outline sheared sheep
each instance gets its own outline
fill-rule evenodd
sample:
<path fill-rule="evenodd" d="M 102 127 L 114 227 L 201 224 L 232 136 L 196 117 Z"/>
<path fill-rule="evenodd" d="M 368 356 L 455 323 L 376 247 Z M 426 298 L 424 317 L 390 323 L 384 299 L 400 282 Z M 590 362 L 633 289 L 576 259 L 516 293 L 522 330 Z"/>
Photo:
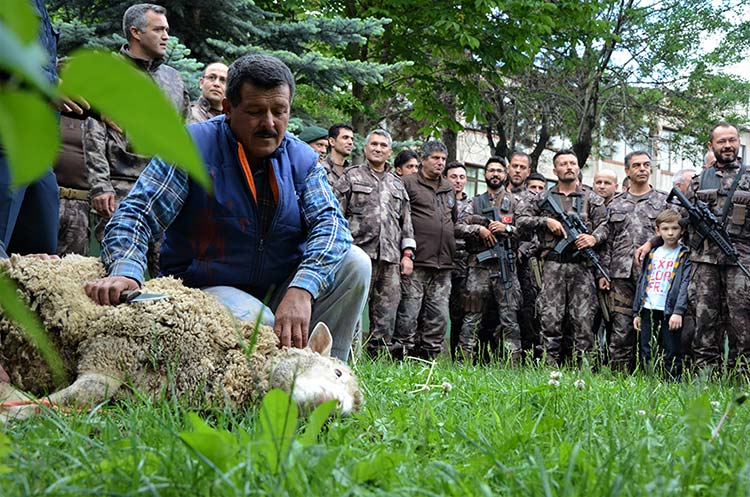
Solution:
<path fill-rule="evenodd" d="M 199 290 L 187 288 L 174 278 L 156 278 L 144 284 L 144 292 L 167 294 L 169 298 L 163 300 L 125 304 L 114 307 L 97 305 L 84 294 L 84 283 L 105 275 L 99 259 L 69 255 L 61 260 L 46 261 L 31 257 L 14 256 L 0 263 L 0 270 L 17 282 L 20 294 L 39 316 L 62 357 L 67 377 L 76 379 L 70 386 L 48 396 L 49 402 L 56 405 L 93 406 L 123 392 L 122 385 L 129 385 L 155 398 L 164 393 L 176 396 L 190 405 L 216 404 L 242 408 L 275 386 L 286 390 L 299 405 L 306 408 L 329 399 L 337 399 L 341 413 L 359 410 L 363 398 L 356 379 L 344 363 L 330 356 L 331 337 L 326 326 L 319 323 L 312 335 L 307 349 L 278 349 L 278 338 L 270 327 L 260 325 L 256 334 L 254 323 L 237 321 L 217 300 Z M 39 397 L 55 390 L 48 366 L 18 328 L 3 316 L 0 320 L 0 361 L 10 377 L 10 383 L 0 383 L 0 419 L 26 417 L 39 408 L 35 404 L 19 405 L 30 398 L 23 391 Z"/>

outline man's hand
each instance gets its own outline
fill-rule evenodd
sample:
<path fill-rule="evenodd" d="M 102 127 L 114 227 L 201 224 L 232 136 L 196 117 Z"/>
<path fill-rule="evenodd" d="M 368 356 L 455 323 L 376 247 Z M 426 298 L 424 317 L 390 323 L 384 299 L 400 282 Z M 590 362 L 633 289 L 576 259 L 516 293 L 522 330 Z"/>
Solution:
<path fill-rule="evenodd" d="M 496 238 L 490 229 L 484 227 L 480 227 L 479 234 L 480 238 L 484 241 L 485 246 L 489 247 L 493 247 L 497 242 Z"/>
<path fill-rule="evenodd" d="M 610 282 L 605 279 L 604 277 L 600 277 L 598 282 L 599 286 L 599 290 L 600 289 L 604 291 L 609 291 L 611 288 Z"/>
<path fill-rule="evenodd" d="M 100 305 L 116 305 L 120 303 L 120 294 L 126 290 L 139 290 L 139 284 L 133 279 L 121 276 L 111 276 L 91 281 L 85 285 L 86 294 L 95 302 Z"/>
<path fill-rule="evenodd" d="M 503 223 L 499 221 L 491 220 L 488 226 L 488 229 L 494 234 L 501 233 L 505 232 L 506 228 L 506 224 Z"/>
<path fill-rule="evenodd" d="M 637 264 L 642 265 L 643 261 L 646 256 L 650 251 L 652 247 L 650 241 L 647 241 L 637 249 L 634 256 Z"/>
<path fill-rule="evenodd" d="M 310 293 L 300 288 L 293 287 L 289 287 L 286 292 L 277 309 L 275 315 L 275 321 L 274 330 L 280 340 L 282 346 L 293 346 L 297 348 L 301 348 L 306 347 L 311 316 L 312 297 Z"/>
<path fill-rule="evenodd" d="M 9 376 L 1 365 L 0 366 L 0 383 L 10 383 L 10 379 Z"/>
<path fill-rule="evenodd" d="M 635 330 L 640 332 L 641 330 L 641 320 L 640 316 L 637 316 L 633 318 L 633 326 Z"/>
<path fill-rule="evenodd" d="M 596 237 L 590 234 L 580 233 L 575 241 L 576 248 L 580 250 L 587 248 L 591 248 L 595 246 L 597 242 Z"/>
<path fill-rule="evenodd" d="M 59 102 L 57 102 L 57 110 L 64 113 L 72 113 L 80 115 L 83 115 L 86 110 L 90 110 L 90 104 L 86 100 L 81 97 L 74 97 L 62 96 Z"/>
<path fill-rule="evenodd" d="M 547 229 L 553 234 L 557 236 L 566 236 L 566 234 L 563 225 L 558 221 L 552 218 L 548 217 L 546 223 Z"/>
<path fill-rule="evenodd" d="M 681 315 L 673 314 L 669 317 L 668 325 L 670 331 L 679 331 L 682 327 L 683 323 L 683 319 Z"/>
<path fill-rule="evenodd" d="M 115 194 L 112 192 L 106 192 L 98 195 L 92 198 L 92 207 L 101 217 L 108 218 L 112 216 L 115 210 Z"/>
<path fill-rule="evenodd" d="M 400 263 L 400 274 L 407 277 L 411 275 L 413 271 L 413 262 L 411 258 L 407 256 L 402 256 Z"/>

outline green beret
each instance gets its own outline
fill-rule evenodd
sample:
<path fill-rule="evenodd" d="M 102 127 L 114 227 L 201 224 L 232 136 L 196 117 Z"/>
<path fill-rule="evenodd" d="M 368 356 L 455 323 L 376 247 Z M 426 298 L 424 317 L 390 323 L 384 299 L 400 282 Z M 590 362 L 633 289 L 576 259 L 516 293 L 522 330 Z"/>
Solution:
<path fill-rule="evenodd" d="M 323 138 L 328 138 L 328 131 L 322 127 L 316 126 L 311 126 L 302 130 L 302 131 L 299 135 L 299 139 L 304 142 L 309 144 Z"/>

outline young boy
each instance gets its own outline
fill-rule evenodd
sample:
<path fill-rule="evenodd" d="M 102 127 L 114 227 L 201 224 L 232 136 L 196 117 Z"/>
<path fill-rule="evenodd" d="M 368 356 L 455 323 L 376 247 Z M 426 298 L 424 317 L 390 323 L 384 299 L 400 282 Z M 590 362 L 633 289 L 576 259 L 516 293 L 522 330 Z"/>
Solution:
<path fill-rule="evenodd" d="M 665 351 L 664 363 L 667 374 L 673 379 L 680 379 L 682 364 L 681 340 L 682 318 L 687 308 L 687 292 L 690 270 L 688 249 L 679 243 L 683 230 L 679 223 L 681 217 L 679 213 L 668 209 L 660 213 L 656 219 L 656 234 L 662 237 L 664 244 L 652 250 L 644 260 L 644 266 L 638 282 L 633 303 L 634 321 L 634 328 L 640 332 L 640 357 L 642 364 L 647 364 L 651 358 L 650 341 L 652 336 L 656 336 L 659 344 Z"/>

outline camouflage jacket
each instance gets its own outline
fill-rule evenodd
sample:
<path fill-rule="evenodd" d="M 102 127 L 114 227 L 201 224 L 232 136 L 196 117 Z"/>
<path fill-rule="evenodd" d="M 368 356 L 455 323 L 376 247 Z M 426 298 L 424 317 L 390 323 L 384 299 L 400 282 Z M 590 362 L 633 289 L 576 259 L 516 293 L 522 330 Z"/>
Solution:
<path fill-rule="evenodd" d="M 516 223 L 522 233 L 534 232 L 538 236 L 539 244 L 537 255 L 545 259 L 555 246 L 562 238 L 552 234 L 547 227 L 547 217 L 560 220 L 558 216 L 553 213 L 549 207 L 544 205 L 548 196 L 553 196 L 562 208 L 563 212 L 574 212 L 579 216 L 590 232 L 597 239 L 597 247 L 601 247 L 608 238 L 607 211 L 604 205 L 603 199 L 592 191 L 579 188 L 569 195 L 560 194 L 558 185 L 549 190 L 533 195 L 525 195 L 517 210 Z M 579 260 L 583 260 L 582 256 Z"/>
<path fill-rule="evenodd" d="M 634 256 L 636 249 L 651 238 L 655 231 L 655 220 L 658 214 L 666 208 L 666 193 L 652 188 L 648 193 L 636 197 L 629 192 L 617 193 L 608 205 L 609 217 L 609 236 L 602 253 L 602 265 L 612 278 L 637 278 L 640 272 L 640 266 L 634 263 Z"/>
<path fill-rule="evenodd" d="M 210 102 L 202 96 L 191 104 L 187 120 L 188 124 L 205 121 L 224 113 L 220 110 L 217 110 L 212 107 Z"/>
<path fill-rule="evenodd" d="M 112 179 L 134 182 L 150 160 L 150 157 L 137 154 L 130 147 L 127 136 L 106 125 L 105 123 L 88 117 L 85 125 L 84 140 L 84 154 L 92 198 L 104 193 L 113 193 L 114 189 L 111 183 Z M 189 103 L 188 95 L 178 71 L 164 64 L 162 58 L 150 61 L 135 58 L 130 53 L 126 44 L 121 48 L 121 54 L 130 59 L 135 65 L 149 74 L 169 98 L 183 117 L 187 114 Z"/>
<path fill-rule="evenodd" d="M 741 163 L 738 159 L 732 164 L 726 165 L 722 168 L 717 168 L 715 164 L 694 177 L 685 195 L 693 203 L 696 198 L 706 203 L 720 222 L 729 191 L 739 171 Z M 725 226 L 731 241 L 738 252 L 742 261 L 746 266 L 750 264 L 750 167 L 739 180 L 728 210 Z M 713 264 L 733 264 L 714 243 L 706 239 L 700 246 L 691 250 L 691 261 Z M 688 229 L 691 244 L 697 235 L 691 225 Z"/>
<path fill-rule="evenodd" d="M 518 195 L 502 189 L 496 194 L 488 192 L 475 196 L 466 209 L 466 215 L 459 223 L 472 230 L 471 235 L 465 238 L 466 242 L 466 249 L 469 254 L 469 266 L 473 267 L 482 265 L 477 260 L 476 254 L 487 249 L 484 243 L 479 236 L 479 231 L 481 227 L 488 227 L 490 220 L 486 215 L 477 212 L 477 207 L 482 199 L 493 207 L 498 208 L 500 216 L 505 218 L 506 224 L 515 225 L 515 214 L 518 204 Z M 483 265 L 491 264 L 491 262 L 487 262 Z M 511 235 L 515 240 L 515 234 Z"/>
<path fill-rule="evenodd" d="M 407 248 L 416 249 L 409 199 L 401 180 L 389 172 L 390 166 L 387 165 L 384 173 L 374 173 L 368 163 L 347 167 L 333 188 L 344 215 L 348 220 L 354 243 L 365 251 L 371 259 L 393 263 L 400 263 L 402 251 Z"/>
<path fill-rule="evenodd" d="M 323 166 L 326 172 L 328 181 L 331 186 L 334 186 L 342 175 L 344 170 L 346 170 L 351 165 L 349 161 L 345 159 L 343 166 L 337 166 L 333 163 L 332 159 L 329 155 L 322 163 Z"/>

